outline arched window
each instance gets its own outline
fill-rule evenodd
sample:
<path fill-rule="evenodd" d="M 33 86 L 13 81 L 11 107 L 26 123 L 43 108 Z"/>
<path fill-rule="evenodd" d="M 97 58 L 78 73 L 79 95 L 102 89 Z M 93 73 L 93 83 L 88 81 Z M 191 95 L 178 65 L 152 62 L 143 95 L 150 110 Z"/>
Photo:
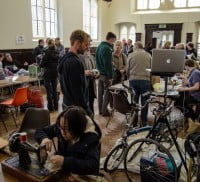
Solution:
<path fill-rule="evenodd" d="M 95 40 L 99 39 L 98 38 L 98 15 L 97 17 L 98 13 L 98 4 L 97 0 L 83 0 L 83 27 L 84 31 L 85 31 L 89 34 L 90 34 L 92 39 Z"/>
<path fill-rule="evenodd" d="M 127 40 L 128 35 L 128 31 L 126 26 L 122 25 L 124 26 L 121 26 L 120 33 L 120 37 L 121 41 L 122 39 L 126 39 Z"/>
<path fill-rule="evenodd" d="M 32 25 L 33 37 L 37 38 L 50 37 L 56 37 L 57 35 L 57 21 L 56 15 L 57 17 L 56 4 L 56 0 L 31 0 L 32 18 Z"/>
<path fill-rule="evenodd" d="M 135 41 L 135 32 L 136 34 L 135 26 L 131 26 L 129 29 L 128 39 L 131 39 L 134 43 Z"/>
<path fill-rule="evenodd" d="M 120 26 L 120 40 L 124 39 L 128 40 L 126 39 L 131 39 L 134 43 L 135 41 L 135 35 L 136 31 L 135 29 L 135 25 L 132 24 L 134 23 L 121 23 Z"/>

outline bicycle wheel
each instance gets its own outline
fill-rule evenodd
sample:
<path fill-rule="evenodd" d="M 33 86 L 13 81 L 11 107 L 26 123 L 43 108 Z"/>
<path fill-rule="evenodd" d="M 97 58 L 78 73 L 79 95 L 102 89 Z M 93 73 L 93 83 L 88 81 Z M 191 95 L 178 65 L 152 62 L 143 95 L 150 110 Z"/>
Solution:
<path fill-rule="evenodd" d="M 172 156 L 168 150 L 165 147 L 153 140 L 144 138 L 145 139 L 140 139 L 136 140 L 130 144 L 126 151 L 126 153 L 124 157 L 124 164 L 126 175 L 128 179 L 130 182 L 134 181 L 138 181 L 159 182 L 177 182 L 178 180 L 178 174 L 176 164 Z M 160 148 L 161 150 L 163 152 L 160 152 Z"/>
<path fill-rule="evenodd" d="M 106 158 L 104 164 L 104 169 L 105 171 L 110 173 L 115 171 L 119 166 L 123 160 L 124 158 L 125 152 L 127 148 L 127 144 L 124 144 L 122 143 L 118 145 L 112 149 Z"/>

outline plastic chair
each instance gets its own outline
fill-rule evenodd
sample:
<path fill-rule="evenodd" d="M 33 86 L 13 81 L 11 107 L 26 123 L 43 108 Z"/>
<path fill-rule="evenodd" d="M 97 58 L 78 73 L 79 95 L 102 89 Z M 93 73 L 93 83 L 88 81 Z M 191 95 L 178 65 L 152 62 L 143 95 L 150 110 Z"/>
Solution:
<path fill-rule="evenodd" d="M 24 104 L 27 100 L 27 95 L 28 87 L 20 87 L 22 88 L 17 88 L 14 94 L 13 98 L 6 100 L 0 103 L 1 106 L 3 106 L 2 109 L 2 113 L 5 113 L 5 109 L 8 108 L 10 109 L 10 112 L 13 118 L 14 122 L 17 128 L 17 125 L 15 117 L 13 112 L 11 108 L 15 108 L 16 115 L 17 117 L 18 107 Z"/>
<path fill-rule="evenodd" d="M 36 143 L 36 142 L 34 138 L 35 130 L 38 128 L 42 128 L 46 126 L 50 125 L 50 115 L 48 110 L 47 109 L 35 108 L 28 108 L 26 111 L 23 119 L 19 130 L 18 132 L 27 132 L 28 143 L 29 141 L 32 144 Z"/>

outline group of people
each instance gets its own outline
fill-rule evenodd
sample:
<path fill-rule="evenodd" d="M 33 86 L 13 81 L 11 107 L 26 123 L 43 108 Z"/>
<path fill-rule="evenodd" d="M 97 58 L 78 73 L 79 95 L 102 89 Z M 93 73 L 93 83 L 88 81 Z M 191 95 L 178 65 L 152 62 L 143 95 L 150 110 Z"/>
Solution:
<path fill-rule="evenodd" d="M 28 68 L 28 64 L 27 62 L 21 63 L 17 60 L 13 59 L 13 58 L 10 53 L 0 53 L 0 64 L 1 74 L 2 74 L 6 76 L 11 76 L 17 73 L 23 72 L 25 73 Z"/>
<path fill-rule="evenodd" d="M 63 110 L 58 117 L 55 124 L 42 128 L 36 130 L 35 137 L 38 142 L 46 145 L 46 149 L 51 151 L 52 147 L 52 138 L 58 137 L 58 148 L 56 154 L 52 156 L 50 160 L 55 168 L 61 168 L 67 172 L 81 174 L 98 174 L 99 169 L 100 151 L 100 143 L 101 133 L 100 129 L 93 119 L 94 111 L 94 99 L 97 95 L 96 88 L 96 79 L 98 79 L 98 107 L 99 113 L 103 116 L 110 116 L 108 105 L 110 101 L 110 94 L 108 88 L 113 84 L 119 83 L 123 79 L 128 79 L 130 85 L 135 91 L 135 101 L 138 102 L 140 97 L 143 105 L 150 95 L 143 94 L 151 90 L 150 73 L 145 69 L 150 68 L 151 59 L 151 55 L 143 46 L 142 42 L 135 42 L 132 46 L 132 52 L 127 52 L 127 49 L 122 49 L 126 46 L 125 41 L 116 41 L 117 37 L 113 32 L 108 32 L 105 40 L 97 47 L 95 59 L 90 53 L 91 38 L 89 34 L 81 30 L 74 30 L 70 37 L 70 47 L 68 51 L 61 54 L 61 48 L 56 45 L 56 41 L 52 39 L 48 39 L 46 48 L 44 48 L 44 41 L 39 39 L 39 44 L 34 51 L 36 59 L 40 59 L 38 63 L 44 70 L 43 76 L 44 80 L 44 84 L 47 92 L 48 110 L 58 110 L 58 105 L 57 84 L 59 80 L 63 96 L 63 100 L 62 104 Z M 195 68 L 195 62 L 190 59 L 185 62 L 185 67 L 190 73 L 188 78 L 188 82 L 184 81 L 184 85 L 188 84 L 188 87 L 180 88 L 179 92 L 189 91 L 192 99 L 200 100 L 200 93 L 199 89 L 200 77 L 200 71 Z M 148 104 L 141 112 L 141 122 L 143 127 L 148 124 L 147 115 L 148 117 Z"/>

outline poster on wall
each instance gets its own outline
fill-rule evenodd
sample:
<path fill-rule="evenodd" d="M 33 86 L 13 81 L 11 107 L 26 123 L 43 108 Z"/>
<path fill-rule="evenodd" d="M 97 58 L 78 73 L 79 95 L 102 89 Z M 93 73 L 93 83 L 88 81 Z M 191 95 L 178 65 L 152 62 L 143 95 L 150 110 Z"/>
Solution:
<path fill-rule="evenodd" d="M 16 44 L 19 45 L 23 45 L 25 43 L 25 39 L 24 35 L 17 35 L 16 38 Z"/>

